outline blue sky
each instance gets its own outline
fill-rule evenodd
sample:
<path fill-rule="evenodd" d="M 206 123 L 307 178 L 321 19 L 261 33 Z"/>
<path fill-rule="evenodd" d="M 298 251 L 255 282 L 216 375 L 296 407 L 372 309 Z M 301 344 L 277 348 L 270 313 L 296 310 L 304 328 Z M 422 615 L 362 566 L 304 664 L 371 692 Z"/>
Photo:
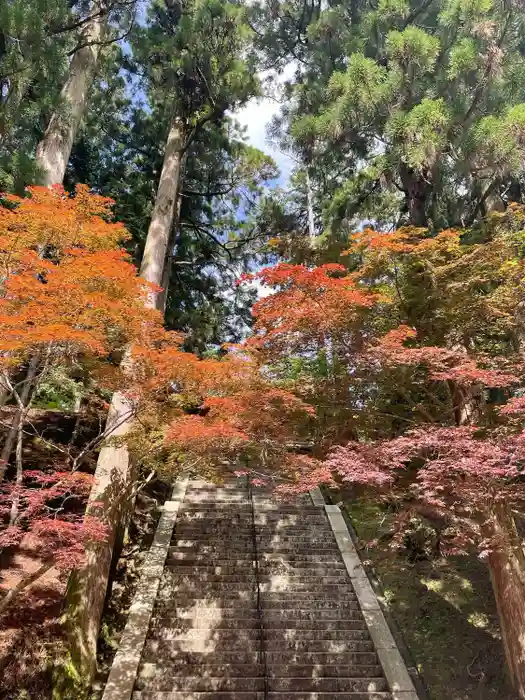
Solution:
<path fill-rule="evenodd" d="M 276 99 L 268 97 L 253 99 L 244 107 L 233 114 L 247 129 L 246 135 L 250 144 L 273 157 L 279 168 L 281 173 L 278 184 L 284 186 L 288 183 L 294 164 L 293 160 L 269 142 L 267 134 L 267 129 L 272 117 L 279 113 L 280 105 Z M 295 69 L 293 61 L 285 69 L 283 73 L 277 80 L 281 82 L 291 78 Z M 260 76 L 264 86 L 264 75 Z"/>

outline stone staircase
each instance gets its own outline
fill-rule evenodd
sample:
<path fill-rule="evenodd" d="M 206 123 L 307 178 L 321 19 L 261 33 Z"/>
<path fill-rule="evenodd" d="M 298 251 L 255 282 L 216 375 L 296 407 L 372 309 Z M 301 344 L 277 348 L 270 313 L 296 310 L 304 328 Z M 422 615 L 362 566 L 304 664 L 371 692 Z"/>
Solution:
<path fill-rule="evenodd" d="M 165 549 L 160 576 L 143 590 L 151 602 L 142 636 L 124 639 L 102 700 L 311 700 L 418 700 L 405 668 L 400 691 L 388 683 L 365 617 L 341 548 L 340 538 L 323 505 L 314 505 L 309 495 L 291 503 L 279 502 L 264 491 L 253 489 L 243 479 L 219 488 L 198 480 L 190 481 L 179 503 Z M 393 666 L 385 651 L 386 667 Z M 393 668 L 384 668 L 391 677 Z M 399 651 L 393 662 L 399 664 Z"/>

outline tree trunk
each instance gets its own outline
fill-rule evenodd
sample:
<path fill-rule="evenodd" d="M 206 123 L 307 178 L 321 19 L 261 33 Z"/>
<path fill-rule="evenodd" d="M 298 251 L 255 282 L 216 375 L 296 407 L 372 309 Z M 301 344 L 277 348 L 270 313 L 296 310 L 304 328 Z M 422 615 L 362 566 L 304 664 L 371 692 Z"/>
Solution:
<path fill-rule="evenodd" d="M 25 576 L 11 589 L 7 593 L 0 601 L 0 615 L 2 615 L 22 592 L 28 587 L 38 580 L 48 571 L 53 567 L 53 561 L 46 561 L 37 569 L 33 572 Z"/>
<path fill-rule="evenodd" d="M 18 433 L 22 429 L 30 407 L 30 399 L 31 393 L 34 388 L 34 383 L 41 356 L 37 354 L 31 360 L 24 382 L 23 388 L 19 395 L 15 390 L 17 402 L 17 410 L 3 446 L 0 456 L 0 482 L 3 481 L 8 465 L 11 454 L 16 441 Z"/>
<path fill-rule="evenodd" d="M 183 154 L 184 136 L 184 126 L 182 121 L 176 118 L 171 122 L 156 199 L 149 228 L 139 276 L 160 287 L 163 280 L 163 274 L 168 250 L 171 230 L 175 214 Z M 149 295 L 148 306 L 155 308 L 159 303 L 160 291 L 154 291 Z"/>
<path fill-rule="evenodd" d="M 115 540 L 127 503 L 122 497 L 122 493 L 129 487 L 131 479 L 129 454 L 126 445 L 104 444 L 100 452 L 95 473 L 95 483 L 90 494 L 86 515 L 101 519 L 107 527 L 108 536 L 106 541 L 93 543 L 87 547 L 85 562 L 82 568 L 72 574 L 69 580 L 66 617 L 71 658 L 83 687 L 71 689 L 71 695 L 67 695 L 67 688 L 63 689 L 65 697 L 85 697 L 96 669 L 96 651 L 100 624 Z M 131 422 L 131 407 L 120 393 L 115 393 L 112 399 L 107 422 L 107 428 L 113 427 L 110 438 L 123 438 L 129 430 Z"/>
<path fill-rule="evenodd" d="M 409 225 L 426 228 L 428 225 L 428 218 L 426 210 L 427 201 L 430 191 L 430 184 L 425 180 L 423 176 L 407 166 L 402 166 L 400 170 L 400 174 L 405 195 L 406 207 L 409 219 L 408 221 Z"/>
<path fill-rule="evenodd" d="M 310 178 L 307 169 L 306 172 L 307 199 L 308 219 L 308 223 L 309 235 L 312 241 L 316 238 L 315 220 L 314 216 L 313 195 Z"/>
<path fill-rule="evenodd" d="M 36 150 L 36 164 L 41 174 L 42 181 L 46 186 L 62 184 L 74 141 L 83 115 L 85 111 L 89 92 L 95 75 L 101 48 L 107 29 L 107 0 L 98 0 L 92 3 L 89 11 L 90 15 L 95 15 L 91 21 L 86 24 L 79 39 L 80 47 L 73 56 L 66 81 L 61 90 L 59 107 L 52 115 L 44 135 Z"/>
<path fill-rule="evenodd" d="M 511 681 L 520 699 L 525 700 L 525 557 L 512 514 L 504 504 L 498 504 L 493 511 L 483 527 L 483 535 L 491 541 L 492 545 L 488 560 L 492 584 L 497 606 L 507 665 Z"/>
<path fill-rule="evenodd" d="M 164 268 L 161 286 L 162 290 L 158 296 L 156 304 L 157 309 L 164 315 L 166 310 L 170 282 L 173 263 L 174 251 L 180 226 L 180 218 L 181 214 L 182 198 L 179 194 L 183 177 L 182 171 L 185 163 L 181 163 L 181 173 L 179 177 L 179 185 L 177 193 L 176 203 L 166 258 Z"/>
<path fill-rule="evenodd" d="M 94 543 L 88 547 L 85 565 L 71 576 L 69 585 L 66 623 L 68 627 L 71 659 L 80 680 L 80 689 L 77 682 L 72 689 L 69 678 L 63 678 L 62 697 L 79 699 L 86 696 L 96 669 L 96 656 L 98 636 L 116 538 L 129 506 L 128 498 L 114 508 L 119 496 L 132 485 L 133 477 L 128 451 L 125 445 L 110 444 L 102 446 L 95 473 L 95 484 L 90 495 L 86 515 L 101 518 L 108 528 L 108 540 L 104 543 Z M 184 133 L 182 122 L 176 119 L 171 123 L 156 199 L 148 232 L 140 275 L 157 286 L 161 286 L 175 209 L 183 145 Z M 117 426 L 110 436 L 122 438 L 127 434 L 132 424 L 133 418 L 129 405 L 121 394 L 117 393 L 113 397 L 108 418 L 108 426 Z M 159 304 L 160 292 L 150 293 L 146 305 L 153 308 Z"/>

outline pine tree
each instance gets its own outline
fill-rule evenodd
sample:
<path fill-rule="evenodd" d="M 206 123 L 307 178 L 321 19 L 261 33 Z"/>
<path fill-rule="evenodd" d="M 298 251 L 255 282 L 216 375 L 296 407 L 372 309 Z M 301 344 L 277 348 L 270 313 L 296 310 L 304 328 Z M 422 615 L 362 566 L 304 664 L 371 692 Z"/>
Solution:
<path fill-rule="evenodd" d="M 470 224 L 490 210 L 501 209 L 510 201 L 521 201 L 525 99 L 524 85 L 525 65 L 522 43 L 524 15 L 520 5 L 496 0 L 477 1 L 435 0 L 430 2 L 382 0 L 375 8 L 364 2 L 336 0 L 325 7 L 311 2 L 280 2 L 254 5 L 253 18 L 269 63 L 283 60 L 282 55 L 295 62 L 296 74 L 285 90 L 288 103 L 282 113 L 280 133 L 285 145 L 294 150 L 307 166 L 327 226 L 337 230 L 364 218 L 390 227 L 406 223 L 439 229 Z"/>

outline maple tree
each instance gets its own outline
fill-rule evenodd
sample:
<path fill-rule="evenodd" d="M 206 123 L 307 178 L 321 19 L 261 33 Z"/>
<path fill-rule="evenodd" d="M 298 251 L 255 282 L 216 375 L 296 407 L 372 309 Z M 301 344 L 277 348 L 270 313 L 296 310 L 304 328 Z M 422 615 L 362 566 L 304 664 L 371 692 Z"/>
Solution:
<path fill-rule="evenodd" d="M 384 233 L 368 228 L 351 236 L 341 258 L 347 266 L 323 265 L 316 269 L 284 264 L 256 275 L 274 291 L 255 305 L 255 333 L 248 343 L 261 356 L 276 380 L 315 407 L 314 458 L 311 462 L 312 473 L 341 482 L 359 484 L 394 506 L 400 535 L 392 541 L 397 547 L 414 512 L 439 529 L 442 552 L 475 551 L 489 563 L 510 673 L 521 698 L 525 692 L 523 633 L 525 622 L 523 615 L 525 562 L 513 515 L 522 511 L 525 497 L 524 478 L 523 368 L 524 236 L 524 207 L 517 205 L 471 230 L 446 230 L 434 236 L 422 228 L 408 227 Z M 327 420 L 326 405 L 332 409 Z"/>
<path fill-rule="evenodd" d="M 0 343 L 0 370 L 7 397 L 14 405 L 2 453 L 1 475 L 6 475 L 13 446 L 15 450 L 14 476 L 2 486 L 1 510 L 6 526 L 2 533 L 0 547 L 17 546 L 23 540 L 33 542 L 32 549 L 41 559 L 40 576 L 52 566 L 71 570 L 80 566 L 85 542 L 104 539 L 104 523 L 93 518 L 83 519 L 82 507 L 93 481 L 92 477 L 79 471 L 87 452 L 96 448 L 107 435 L 103 430 L 74 460 L 47 441 L 56 456 L 52 468 L 42 470 L 24 463 L 23 447 L 29 413 L 40 386 L 45 381 L 53 367 L 62 366 L 66 372 L 83 367 L 87 388 L 102 394 L 129 382 L 125 368 L 119 369 L 111 357 L 122 353 L 129 343 L 147 347 L 163 332 L 158 313 L 144 309 L 144 300 L 151 287 L 139 278 L 125 251 L 120 246 L 127 234 L 123 226 L 111 221 L 112 200 L 90 193 L 85 186 L 78 186 L 73 196 L 58 186 L 53 188 L 30 188 L 25 198 L 6 196 L 0 212 L 0 322 L 3 328 Z M 2 601 L 2 609 L 36 578 L 34 574 L 22 580 Z"/>
<path fill-rule="evenodd" d="M 274 475 L 280 470 L 281 480 L 290 481 L 305 464 L 288 450 L 289 442 L 300 437 L 312 409 L 289 391 L 276 387 L 261 375 L 259 363 L 242 348 L 231 347 L 224 357 L 201 358 L 182 350 L 183 335 L 163 330 L 160 313 L 144 304 L 153 286 L 140 278 L 121 245 L 127 234 L 123 226 L 112 221 L 112 200 L 90 193 L 85 186 L 79 186 L 71 196 L 60 187 L 30 188 L 24 198 L 9 195 L 0 211 L 0 268 L 2 272 L 0 313 L 3 335 L 0 341 L 0 367 L 4 384 L 13 407 L 3 454 L 2 475 L 8 476 L 0 492 L 0 513 L 5 526 L 0 537 L 0 547 L 16 547 L 28 543 L 42 562 L 38 576 L 53 567 L 70 571 L 83 567 L 85 544 L 104 541 L 108 517 L 133 497 L 156 472 L 172 477 L 183 469 L 191 469 L 219 478 L 256 462 L 261 474 Z M 22 456 L 30 410 L 40 387 L 55 366 L 74 373 L 80 366 L 91 402 L 105 392 L 120 391 L 126 402 L 126 417 L 140 418 L 127 436 L 116 438 L 118 426 L 110 424 L 73 455 L 42 437 L 53 454 L 51 466 L 39 469 Z M 117 445 L 123 441 L 142 470 L 106 504 L 93 502 L 84 516 L 85 502 L 93 486 L 93 477 L 83 472 L 88 457 L 108 438 Z M 1 601 L 0 613 L 35 579 L 36 573 L 23 578 Z M 14 463 L 10 464 L 11 448 L 15 448 Z"/>

